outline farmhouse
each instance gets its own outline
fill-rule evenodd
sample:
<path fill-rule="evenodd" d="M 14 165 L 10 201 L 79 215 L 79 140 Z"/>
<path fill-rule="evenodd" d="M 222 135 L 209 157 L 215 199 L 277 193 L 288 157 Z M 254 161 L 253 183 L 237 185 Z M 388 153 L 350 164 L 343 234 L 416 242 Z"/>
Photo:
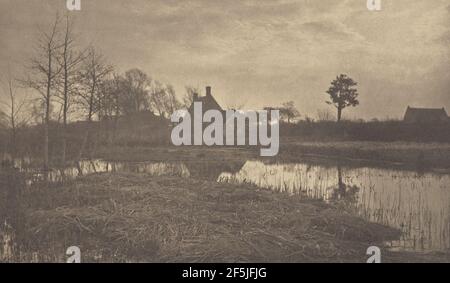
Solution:
<path fill-rule="evenodd" d="M 193 102 L 189 108 L 189 110 L 188 110 L 192 117 L 194 116 L 194 102 L 202 102 L 202 107 L 203 113 L 209 110 L 218 110 L 222 112 L 224 112 L 222 108 L 215 99 L 212 95 L 210 86 L 206 86 L 206 95 L 204 96 L 199 96 L 196 92 L 193 97 Z"/>
<path fill-rule="evenodd" d="M 247 145 L 256 146 L 262 146 L 261 150 L 261 156 L 273 156 L 277 154 L 279 149 L 279 110 L 274 110 L 270 111 L 264 110 L 257 111 L 229 110 L 223 110 L 212 96 L 210 87 L 206 87 L 206 96 L 200 97 L 194 95 L 192 104 L 188 110 L 180 110 L 173 113 L 171 117 L 171 122 L 177 124 L 172 130 L 171 139 L 173 144 L 177 146 L 182 145 L 190 145 L 243 146 Z"/>
<path fill-rule="evenodd" d="M 415 108 L 408 106 L 404 116 L 404 122 L 411 123 L 427 123 L 446 122 L 450 120 L 444 108 Z"/>

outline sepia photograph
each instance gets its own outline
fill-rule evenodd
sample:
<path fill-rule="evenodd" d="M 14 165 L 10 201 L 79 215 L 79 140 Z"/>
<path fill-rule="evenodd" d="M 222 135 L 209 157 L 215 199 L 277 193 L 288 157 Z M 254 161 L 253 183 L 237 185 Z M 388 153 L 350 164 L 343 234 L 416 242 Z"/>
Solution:
<path fill-rule="evenodd" d="M 178 279 L 264 279 L 272 274 L 266 263 L 450 263 L 450 0 L 7 0 L 0 0 L 0 263 L 126 263 L 185 264 L 172 273 Z M 217 269 L 203 264 L 222 264 Z"/>

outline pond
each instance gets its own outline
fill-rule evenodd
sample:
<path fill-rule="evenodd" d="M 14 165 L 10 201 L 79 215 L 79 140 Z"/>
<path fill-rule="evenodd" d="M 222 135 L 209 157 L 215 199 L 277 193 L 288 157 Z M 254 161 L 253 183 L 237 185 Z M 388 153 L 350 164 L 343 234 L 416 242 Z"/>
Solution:
<path fill-rule="evenodd" d="M 328 202 L 342 202 L 356 214 L 369 221 L 401 229 L 403 234 L 400 240 L 386 243 L 394 250 L 435 251 L 445 251 L 450 249 L 450 175 L 446 174 L 420 173 L 409 171 L 363 167 L 358 168 L 342 167 L 328 167 L 304 163 L 286 164 L 266 164 L 260 161 L 247 161 L 243 167 L 236 173 L 224 173 L 219 176 L 219 182 L 250 183 L 265 188 L 288 194 L 300 194 L 308 198 L 318 199 Z"/>
<path fill-rule="evenodd" d="M 343 205 L 355 214 L 369 221 L 401 229 L 402 237 L 398 240 L 385 243 L 393 250 L 416 251 L 450 251 L 450 174 L 424 173 L 394 169 L 365 167 L 319 165 L 306 162 L 302 163 L 264 162 L 260 160 L 237 161 L 224 163 L 220 161 L 214 162 L 202 162 L 198 161 L 184 162 L 112 162 L 101 160 L 84 160 L 74 167 L 70 167 L 63 170 L 53 170 L 48 173 L 47 179 L 54 182 L 94 173 L 111 172 L 128 172 L 176 176 L 187 178 L 200 178 L 218 182 L 237 183 L 248 183 L 263 188 L 291 195 L 297 194 L 310 199 L 317 199 L 325 202 Z M 25 182 L 29 185 L 44 179 L 43 174 L 26 167 L 22 167 L 29 177 Z M 5 233 L 2 240 L 3 245 L 10 240 Z M 0 250 L 7 251 L 9 247 L 5 246 Z"/>

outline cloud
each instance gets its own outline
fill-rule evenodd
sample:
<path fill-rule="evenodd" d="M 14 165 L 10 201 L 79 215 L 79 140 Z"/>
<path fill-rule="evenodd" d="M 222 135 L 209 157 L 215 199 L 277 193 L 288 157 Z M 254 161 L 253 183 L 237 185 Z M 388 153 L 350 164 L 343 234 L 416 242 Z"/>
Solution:
<path fill-rule="evenodd" d="M 305 23 L 300 26 L 303 31 L 307 32 L 309 36 L 316 37 L 321 37 L 325 39 L 340 40 L 349 40 L 356 39 L 357 34 L 348 31 L 345 25 L 341 23 L 328 21 L 317 21 L 313 22 L 309 22 Z"/>
<path fill-rule="evenodd" d="M 359 82 L 362 104 L 351 112 L 351 116 L 372 117 L 379 115 L 377 109 L 383 109 L 390 117 L 403 112 L 405 99 L 412 98 L 419 103 L 434 103 L 450 108 L 448 93 L 448 76 L 438 75 L 449 69 L 450 18 L 448 0 L 407 0 L 383 1 L 382 12 L 370 12 L 362 0 L 172 0 L 136 0 L 130 1 L 108 0 L 82 1 L 82 11 L 74 13 L 81 45 L 93 42 L 120 71 L 135 67 L 141 68 L 155 78 L 173 83 L 180 96 L 186 84 L 202 85 L 211 84 L 219 101 L 226 102 L 245 98 L 248 107 L 253 108 L 278 103 L 282 100 L 294 100 L 303 113 L 311 115 L 324 106 L 325 94 L 329 81 L 339 73 L 348 73 Z M 65 10 L 64 0 L 0 0 L 0 62 L 13 61 L 21 64 L 29 55 L 37 26 L 45 26 L 52 18 L 56 10 Z"/>

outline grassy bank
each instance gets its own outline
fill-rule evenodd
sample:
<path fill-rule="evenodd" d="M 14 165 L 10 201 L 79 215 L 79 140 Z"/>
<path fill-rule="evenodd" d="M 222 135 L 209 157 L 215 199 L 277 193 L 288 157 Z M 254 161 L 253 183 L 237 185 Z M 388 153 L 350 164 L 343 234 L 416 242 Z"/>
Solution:
<path fill-rule="evenodd" d="M 97 174 L 80 178 L 68 184 L 30 190 L 21 196 L 21 203 L 26 204 L 23 208 L 22 231 L 14 237 L 20 244 L 20 261 L 64 261 L 66 248 L 75 244 L 81 248 L 83 261 L 88 262 L 295 262 L 366 262 L 366 248 L 373 245 L 382 246 L 382 241 L 399 238 L 399 231 L 381 225 L 368 223 L 346 212 L 343 208 L 301 198 L 259 189 L 249 185 L 235 185 L 172 177 L 153 177 L 143 174 Z M 383 249 L 383 261 L 449 261 L 445 256 L 391 253 Z"/>

